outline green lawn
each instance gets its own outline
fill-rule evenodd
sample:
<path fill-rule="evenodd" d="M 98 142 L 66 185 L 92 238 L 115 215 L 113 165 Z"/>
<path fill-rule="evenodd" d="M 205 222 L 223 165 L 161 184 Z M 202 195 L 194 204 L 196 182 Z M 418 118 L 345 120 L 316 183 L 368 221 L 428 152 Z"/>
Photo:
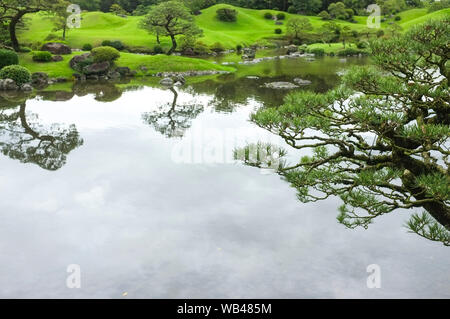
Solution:
<path fill-rule="evenodd" d="M 406 30 L 414 26 L 425 22 L 429 19 L 441 18 L 446 16 L 450 16 L 450 8 L 446 9 L 434 12 L 424 15 L 414 14 L 417 12 L 415 11 L 424 10 L 426 9 L 417 9 L 406 11 L 402 13 L 398 14 L 402 17 L 402 20 L 400 24 L 403 29 Z"/>
<path fill-rule="evenodd" d="M 132 54 L 128 53 L 121 53 L 121 58 L 115 63 L 119 66 L 128 66 L 130 69 L 138 71 L 138 75 L 142 75 L 139 66 L 145 66 L 149 69 L 148 73 L 151 74 L 168 71 L 177 72 L 207 70 L 228 71 L 232 72 L 236 70 L 230 67 L 218 65 L 205 60 L 175 56 L 157 55 L 153 56 Z M 64 60 L 60 62 L 37 63 L 32 60 L 32 56 L 30 53 L 24 54 L 20 54 L 20 65 L 21 65 L 29 69 L 31 73 L 38 72 L 46 72 L 51 77 L 60 77 L 71 78 L 75 71 L 70 68 L 69 63 L 70 59 L 75 55 L 82 53 L 78 52 L 70 55 L 63 56 Z"/>
<path fill-rule="evenodd" d="M 281 28 L 285 34 L 286 29 L 285 25 L 277 26 L 273 20 L 264 19 L 263 14 L 269 11 L 275 14 L 279 12 L 272 10 L 259 10 L 239 8 L 223 4 L 218 4 L 202 11 L 201 15 L 196 16 L 196 21 L 199 27 L 205 31 L 202 40 L 209 45 L 220 41 L 226 48 L 233 48 L 238 44 L 252 44 L 262 39 L 276 36 L 274 32 L 275 28 Z M 86 42 L 98 47 L 103 40 L 120 40 L 127 45 L 153 47 L 156 43 L 156 38 L 138 27 L 139 21 L 143 18 L 131 16 L 124 18 L 108 13 L 94 12 L 89 12 L 82 15 L 81 28 L 70 30 L 67 39 L 68 43 L 75 48 L 81 48 Z M 46 38 L 53 30 L 52 22 L 42 13 L 27 15 L 29 22 L 29 27 L 20 33 L 20 41 L 27 44 L 39 42 L 44 42 Z M 450 13 L 449 9 L 427 14 L 426 9 L 413 9 L 398 14 L 403 18 L 398 23 L 405 29 L 424 21 L 431 17 L 441 16 Z M 232 23 L 219 21 L 216 16 L 216 10 L 223 7 L 232 7 L 238 11 L 238 20 Z M 336 21 L 342 25 L 347 25 L 356 30 L 360 30 L 366 27 L 366 17 L 355 17 L 356 23 L 351 23 L 344 21 Z M 308 17 L 315 29 L 319 28 L 326 22 L 315 16 Z M 163 38 L 163 45 L 169 45 L 168 40 Z M 286 19 L 296 16 L 286 13 Z M 381 27 L 389 26 L 386 21 Z"/>

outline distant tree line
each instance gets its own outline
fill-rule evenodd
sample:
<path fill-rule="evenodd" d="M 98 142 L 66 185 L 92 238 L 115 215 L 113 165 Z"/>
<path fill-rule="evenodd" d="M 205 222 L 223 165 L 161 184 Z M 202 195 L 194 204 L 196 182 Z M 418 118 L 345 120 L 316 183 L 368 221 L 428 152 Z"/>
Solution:
<path fill-rule="evenodd" d="M 423 6 L 424 1 L 418 0 L 181 0 L 191 11 L 191 13 L 198 14 L 201 10 L 218 3 L 225 3 L 241 7 L 256 9 L 268 9 L 284 11 L 292 13 L 297 13 L 313 15 L 328 9 L 331 4 L 336 3 L 343 3 L 346 8 L 353 10 L 355 14 L 362 15 L 369 4 L 377 3 L 382 9 L 384 14 L 392 12 L 398 12 L 409 7 L 418 7 Z M 117 11 L 117 5 L 129 14 L 139 15 L 143 15 L 147 13 L 150 7 L 169 0 L 73 0 L 70 2 L 81 5 L 82 10 L 110 12 L 112 5 Z M 430 0 L 425 2 L 434 3 Z"/>

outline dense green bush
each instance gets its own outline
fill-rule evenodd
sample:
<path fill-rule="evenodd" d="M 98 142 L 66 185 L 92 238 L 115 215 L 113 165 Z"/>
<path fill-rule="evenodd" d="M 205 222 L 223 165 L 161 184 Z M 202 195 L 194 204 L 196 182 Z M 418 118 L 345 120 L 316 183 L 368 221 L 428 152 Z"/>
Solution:
<path fill-rule="evenodd" d="M 183 36 L 179 39 L 178 43 L 179 45 L 178 47 L 181 52 L 188 52 L 192 50 L 193 51 L 196 42 L 196 38 L 192 36 Z"/>
<path fill-rule="evenodd" d="M 271 12 L 267 12 L 265 13 L 264 14 L 264 18 L 269 20 L 273 19 L 273 14 Z"/>
<path fill-rule="evenodd" d="M 17 53 L 13 51 L 9 50 L 0 49 L 0 69 L 2 69 L 4 67 L 11 65 L 15 65 L 19 63 L 19 61 Z"/>
<path fill-rule="evenodd" d="M 337 55 L 340 56 L 353 56 L 357 55 L 362 54 L 366 55 L 367 53 L 363 50 L 352 48 L 345 48 L 347 49 L 343 49 L 339 51 L 338 51 Z"/>
<path fill-rule="evenodd" d="M 283 13 L 278 13 L 276 17 L 277 17 L 277 20 L 284 20 L 286 17 L 287 16 Z"/>
<path fill-rule="evenodd" d="M 88 44 L 84 44 L 82 48 L 83 51 L 90 51 L 94 48 L 93 47 L 91 44 L 87 43 Z"/>
<path fill-rule="evenodd" d="M 50 52 L 46 51 L 36 51 L 34 52 L 32 57 L 33 61 L 38 62 L 50 62 L 52 59 L 52 55 Z"/>
<path fill-rule="evenodd" d="M 360 49 L 365 49 L 369 46 L 367 42 L 363 41 L 358 41 L 356 44 L 357 48 Z"/>
<path fill-rule="evenodd" d="M 225 51 L 225 47 L 219 42 L 218 42 L 214 43 L 214 44 L 210 46 L 210 50 L 217 53 L 221 53 Z"/>
<path fill-rule="evenodd" d="M 200 55 L 206 55 L 210 53 L 212 53 L 211 52 L 208 46 L 204 43 L 200 41 L 197 41 L 194 47 L 194 53 Z"/>
<path fill-rule="evenodd" d="M 77 63 L 75 67 L 76 70 L 82 73 L 84 72 L 85 67 L 86 67 L 94 63 L 94 59 L 91 57 L 89 58 L 84 60 Z"/>
<path fill-rule="evenodd" d="M 308 49 L 308 53 L 315 54 L 313 55 L 320 56 L 324 56 L 325 54 L 325 50 L 322 48 L 310 48 L 312 49 Z"/>
<path fill-rule="evenodd" d="M 164 53 L 164 52 L 163 48 L 159 45 L 155 45 L 153 48 L 153 53 L 156 54 L 160 54 Z"/>
<path fill-rule="evenodd" d="M 288 9 L 288 13 L 292 14 L 296 14 L 297 13 L 297 9 L 293 6 L 290 6 Z"/>
<path fill-rule="evenodd" d="M 151 48 L 143 46 L 131 46 L 133 47 L 128 47 L 128 52 L 138 54 L 144 54 L 149 55 L 153 53 L 153 50 Z"/>
<path fill-rule="evenodd" d="M 303 54 L 307 52 L 308 46 L 309 45 L 303 44 L 300 46 L 299 47 L 299 53 Z"/>
<path fill-rule="evenodd" d="M 21 47 L 20 47 L 18 51 L 18 52 L 23 53 L 28 53 L 34 51 L 30 48 L 25 46 Z"/>
<path fill-rule="evenodd" d="M 327 11 L 323 11 L 318 14 L 318 16 L 323 20 L 331 20 L 332 18 L 328 12 Z"/>
<path fill-rule="evenodd" d="M 107 46 L 103 46 L 101 47 L 93 48 L 91 52 L 94 60 L 94 62 L 98 63 L 99 62 L 103 62 L 107 61 L 112 62 L 116 60 L 120 57 L 120 52 L 116 49 L 112 47 Z"/>
<path fill-rule="evenodd" d="M 65 40 L 59 35 L 54 33 L 50 33 L 45 39 L 46 42 L 56 42 L 60 43 L 60 42 Z"/>
<path fill-rule="evenodd" d="M 236 51 L 238 52 L 242 51 L 243 47 L 241 44 L 237 44 L 236 47 Z"/>
<path fill-rule="evenodd" d="M 395 21 L 400 21 L 401 19 L 401 17 L 399 16 L 395 16 Z"/>
<path fill-rule="evenodd" d="M 18 86 L 22 85 L 31 81 L 31 75 L 28 69 L 18 65 L 8 65 L 10 66 L 6 66 L 0 70 L 0 79 L 11 79 L 15 81 Z"/>
<path fill-rule="evenodd" d="M 282 34 L 282 29 L 278 28 L 276 29 L 275 30 L 275 34 Z"/>
<path fill-rule="evenodd" d="M 124 49 L 125 49 L 125 45 L 119 40 L 114 41 L 106 40 L 102 42 L 102 46 L 107 46 L 112 47 L 120 51 Z"/>
<path fill-rule="evenodd" d="M 218 19 L 221 21 L 228 22 L 234 22 L 237 20 L 237 16 L 238 12 L 236 10 L 228 8 L 221 8 L 216 11 Z"/>

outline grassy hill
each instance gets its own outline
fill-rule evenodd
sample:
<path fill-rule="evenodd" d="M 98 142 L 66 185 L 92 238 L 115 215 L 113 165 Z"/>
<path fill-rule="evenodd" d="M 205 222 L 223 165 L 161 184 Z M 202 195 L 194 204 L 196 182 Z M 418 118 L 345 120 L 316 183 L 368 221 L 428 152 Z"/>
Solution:
<path fill-rule="evenodd" d="M 423 23 L 429 19 L 441 18 L 446 16 L 450 16 L 450 8 L 445 9 L 427 14 L 423 14 L 423 9 L 415 9 L 403 12 L 403 13 L 398 14 L 403 18 L 400 24 L 404 30 L 406 30 L 416 25 Z"/>
<path fill-rule="evenodd" d="M 201 40 L 208 44 L 220 41 L 226 48 L 234 48 L 236 44 L 251 44 L 264 38 L 273 37 L 275 28 L 280 28 L 286 31 L 285 25 L 278 26 L 271 20 L 264 19 L 263 14 L 269 11 L 275 14 L 279 12 L 272 10 L 258 10 L 233 7 L 238 13 L 238 21 L 233 23 L 221 22 L 216 17 L 216 10 L 223 7 L 232 7 L 229 5 L 219 4 L 203 10 L 201 15 L 195 18 L 197 23 L 204 31 L 204 38 Z M 124 18 L 108 13 L 96 12 L 90 12 L 82 14 L 82 28 L 70 30 L 67 37 L 69 44 L 75 48 L 81 48 L 86 42 L 97 46 L 104 40 L 120 40 L 128 45 L 153 47 L 156 42 L 156 38 L 138 27 L 139 21 L 143 18 L 131 16 Z M 29 28 L 21 32 L 19 37 L 22 43 L 44 42 L 46 37 L 51 33 L 53 28 L 51 20 L 42 13 L 27 15 L 29 22 Z M 427 14 L 426 9 L 412 9 L 399 14 L 402 19 L 398 23 L 405 29 L 431 18 L 450 14 L 450 9 L 443 10 Z M 337 21 L 342 25 L 347 25 L 356 30 L 360 30 L 366 27 L 366 17 L 355 17 L 356 23 L 351 23 L 344 21 Z M 315 16 L 308 16 L 315 30 L 326 22 Z M 286 14 L 286 20 L 298 15 Z M 168 43 L 168 39 L 163 39 L 163 45 Z M 381 27 L 386 27 L 388 23 L 383 23 Z"/>

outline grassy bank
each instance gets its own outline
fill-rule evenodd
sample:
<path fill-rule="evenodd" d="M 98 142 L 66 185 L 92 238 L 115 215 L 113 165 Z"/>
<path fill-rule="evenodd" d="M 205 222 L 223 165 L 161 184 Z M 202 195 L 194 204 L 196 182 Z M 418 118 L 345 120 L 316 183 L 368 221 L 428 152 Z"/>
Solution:
<path fill-rule="evenodd" d="M 204 36 L 201 40 L 208 44 L 220 41 L 226 48 L 233 48 L 238 44 L 252 44 L 262 39 L 273 37 L 275 28 L 281 28 L 284 34 L 286 30 L 286 20 L 299 15 L 285 13 L 286 17 L 284 24 L 279 26 L 272 20 L 264 19 L 264 12 L 270 12 L 274 14 L 280 12 L 273 10 L 259 10 L 240 8 L 222 4 L 218 4 L 202 11 L 202 14 L 195 17 L 196 22 L 200 28 L 204 30 Z M 75 48 L 80 48 L 87 43 L 97 46 L 104 40 L 120 40 L 128 46 L 142 46 L 153 47 L 156 43 L 156 38 L 138 27 L 141 17 L 130 16 L 125 18 L 108 13 L 96 12 L 89 12 L 82 15 L 81 28 L 70 30 L 67 37 L 68 43 Z M 51 33 L 53 28 L 52 22 L 42 13 L 26 15 L 29 20 L 29 27 L 20 33 L 20 39 L 22 43 L 44 42 L 47 36 Z M 449 9 L 439 11 L 428 14 L 426 9 L 412 9 L 399 14 L 401 20 L 396 22 L 405 30 L 416 24 L 431 18 L 450 14 Z M 238 11 L 238 18 L 236 22 L 220 22 L 215 15 L 218 8 L 231 7 Z M 348 26 L 352 29 L 358 31 L 365 28 L 367 17 L 361 17 L 355 16 L 356 23 L 337 20 L 336 22 L 343 26 Z M 315 16 L 307 16 L 316 31 L 326 22 Z M 168 46 L 168 39 L 162 38 L 162 44 Z M 388 22 L 382 23 L 382 28 L 389 27 Z"/>
<path fill-rule="evenodd" d="M 201 71 L 205 70 L 224 71 L 228 71 L 232 72 L 236 70 L 230 67 L 219 65 L 208 61 L 185 57 L 176 56 L 156 55 L 152 56 L 148 55 L 140 55 L 128 53 L 121 53 L 121 58 L 115 63 L 119 66 L 127 67 L 138 72 L 138 76 L 143 75 L 140 69 L 141 66 L 145 66 L 148 70 L 149 75 L 161 72 L 170 72 Z M 24 54 L 20 54 L 20 64 L 30 70 L 30 72 L 44 72 L 48 73 L 50 77 L 60 77 L 71 78 L 75 71 L 69 67 L 69 61 L 73 56 L 81 54 L 83 52 L 79 52 L 63 56 L 64 60 L 59 62 L 37 63 L 32 60 L 32 54 L 28 53 Z"/>

